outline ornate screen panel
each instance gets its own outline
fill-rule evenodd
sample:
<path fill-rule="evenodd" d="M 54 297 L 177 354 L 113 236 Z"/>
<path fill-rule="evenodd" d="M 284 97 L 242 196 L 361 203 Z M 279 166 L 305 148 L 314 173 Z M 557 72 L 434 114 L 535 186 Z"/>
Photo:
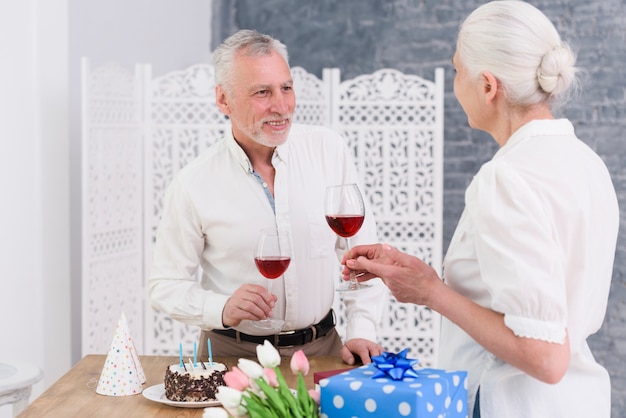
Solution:
<path fill-rule="evenodd" d="M 165 190 L 175 174 L 185 165 L 222 136 L 229 123 L 215 105 L 213 67 L 204 63 L 152 79 L 149 65 L 137 68 L 134 74 L 112 65 L 91 72 L 85 62 L 83 96 L 84 185 L 83 196 L 83 354 L 107 351 L 117 321 L 122 312 L 126 313 L 139 353 L 176 355 L 180 341 L 189 350 L 198 335 L 198 328 L 189 327 L 153 310 L 146 301 L 145 282 L 149 274 L 156 231 L 162 213 Z M 443 70 L 437 69 L 434 82 L 388 69 L 342 82 L 338 69 L 325 69 L 321 80 L 298 66 L 292 69 L 298 103 L 294 117 L 296 122 L 329 125 L 341 133 L 354 153 L 364 188 L 377 220 L 379 239 L 421 257 L 439 270 L 441 259 L 443 104 Z M 399 351 L 406 347 L 427 366 L 435 361 L 439 319 L 431 310 L 390 300 L 380 328 L 381 343 L 390 351 Z M 340 335 L 345 335 L 345 323 L 341 301 L 338 294 L 334 306 L 338 313 Z"/>
<path fill-rule="evenodd" d="M 331 96 L 330 89 L 331 85 L 329 79 L 325 78 L 321 80 L 301 67 L 295 67 L 291 69 L 297 102 L 294 118 L 297 123 L 329 126 L 331 118 L 330 113 L 331 109 L 329 105 Z"/>
<path fill-rule="evenodd" d="M 146 93 L 147 112 L 146 121 L 149 131 L 146 150 L 146 206 L 151 211 L 147 214 L 145 227 L 146 253 L 146 280 L 148 278 L 157 228 L 162 213 L 165 190 L 176 173 L 200 153 L 222 137 L 224 130 L 228 125 L 228 121 L 215 105 L 214 80 L 213 66 L 196 65 L 183 70 L 170 73 L 154 79 Z M 193 346 L 193 341 L 197 341 L 199 330 L 195 327 L 189 327 L 153 309 L 146 302 L 146 326 L 147 354 L 176 354 L 179 341 L 188 348 Z"/>
<path fill-rule="evenodd" d="M 412 75 L 406 75 L 394 69 L 384 69 L 371 74 L 340 82 L 338 70 L 333 70 L 332 126 L 343 135 L 354 154 L 366 197 L 369 201 L 376 219 L 379 239 L 419 257 L 440 271 L 442 246 L 443 70 L 437 69 L 434 82 Z M 430 365 L 435 363 L 439 331 L 439 316 L 427 308 L 398 302 L 392 297 L 380 328 L 381 344 L 390 351 L 398 352 L 409 346 L 411 355 L 420 358 L 421 364 Z M 341 304 L 337 303 L 335 309 L 341 312 Z"/>
<path fill-rule="evenodd" d="M 82 354 L 108 352 L 118 321 L 123 313 L 127 316 L 130 332 L 139 350 L 143 344 L 143 246 L 142 242 L 143 216 L 143 164 L 143 132 L 141 99 L 142 79 L 139 66 L 133 73 L 115 64 L 109 64 L 91 71 L 88 59 L 82 59 L 82 209 Z"/>

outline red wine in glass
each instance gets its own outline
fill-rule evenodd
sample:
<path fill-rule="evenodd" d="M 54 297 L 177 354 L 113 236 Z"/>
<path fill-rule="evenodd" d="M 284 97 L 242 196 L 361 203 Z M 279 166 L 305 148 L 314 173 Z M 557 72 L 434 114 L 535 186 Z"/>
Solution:
<path fill-rule="evenodd" d="M 360 229 L 364 221 L 364 215 L 326 215 L 327 222 L 333 231 L 338 235 L 345 238 L 351 237 L 355 235 Z"/>
<path fill-rule="evenodd" d="M 342 185 L 327 187 L 325 197 L 325 217 L 328 224 L 333 231 L 338 235 L 346 239 L 346 244 L 348 251 L 351 248 L 349 238 L 355 235 L 360 229 L 364 221 L 365 209 L 363 199 L 358 187 L 356 184 L 342 184 Z M 351 272 L 349 284 L 342 284 L 336 289 L 340 291 L 360 290 L 371 285 L 359 283 L 355 276 L 354 272 Z"/>
<path fill-rule="evenodd" d="M 258 241 L 254 259 L 256 267 L 263 276 L 268 279 L 267 286 L 268 293 L 272 293 L 272 284 L 275 280 L 283 275 L 289 266 L 291 259 L 291 245 L 289 233 L 286 229 L 278 228 L 270 228 L 262 230 Z M 252 324 L 258 327 L 276 332 L 280 331 L 285 321 L 282 319 L 272 317 L 257 321 L 252 321 Z"/>
<path fill-rule="evenodd" d="M 291 259 L 290 257 L 272 256 L 265 257 L 255 257 L 255 263 L 258 269 L 263 276 L 269 279 L 275 279 L 281 276 L 285 272 L 288 267 L 290 263 Z"/>

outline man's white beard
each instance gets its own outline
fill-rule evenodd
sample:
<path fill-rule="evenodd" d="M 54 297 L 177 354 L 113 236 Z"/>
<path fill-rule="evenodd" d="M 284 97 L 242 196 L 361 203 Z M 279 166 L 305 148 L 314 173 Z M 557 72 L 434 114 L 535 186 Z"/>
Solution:
<path fill-rule="evenodd" d="M 248 126 L 244 128 L 240 128 L 241 131 L 255 142 L 268 147 L 275 147 L 281 145 L 285 143 L 288 137 L 289 131 L 290 133 L 291 123 L 287 124 L 285 130 L 278 135 L 269 134 L 264 131 L 263 127 L 266 121 L 263 121 L 261 124 L 259 129 L 255 129 L 254 131 L 250 130 Z M 283 119 L 288 119 L 290 122 L 292 119 L 292 115 L 288 115 L 290 116 L 280 118 Z"/>

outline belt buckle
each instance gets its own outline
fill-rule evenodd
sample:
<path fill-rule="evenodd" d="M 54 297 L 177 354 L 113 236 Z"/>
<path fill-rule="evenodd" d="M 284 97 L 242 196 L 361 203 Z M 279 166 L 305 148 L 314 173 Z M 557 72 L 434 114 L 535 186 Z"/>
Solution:
<path fill-rule="evenodd" d="M 281 336 L 290 335 L 292 335 L 296 333 L 295 329 L 290 331 L 282 331 L 277 334 L 274 334 L 274 345 L 275 347 L 279 347 L 279 343 L 280 339 Z M 288 346 L 283 346 L 286 347 Z"/>

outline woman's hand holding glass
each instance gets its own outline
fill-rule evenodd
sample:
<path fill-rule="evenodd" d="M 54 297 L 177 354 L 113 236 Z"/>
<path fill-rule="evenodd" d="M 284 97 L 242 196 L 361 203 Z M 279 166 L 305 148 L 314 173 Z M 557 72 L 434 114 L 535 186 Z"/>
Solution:
<path fill-rule="evenodd" d="M 389 289 L 395 298 L 400 302 L 407 302 L 429 306 L 431 302 L 429 298 L 434 294 L 434 289 L 443 283 L 434 269 L 419 258 L 405 253 L 387 244 L 357 245 L 344 255 L 342 263 L 345 267 L 342 272 L 344 280 L 349 278 L 351 274 L 356 274 L 361 281 L 379 277 Z"/>
<path fill-rule="evenodd" d="M 343 184 L 326 188 L 325 201 L 325 214 L 326 220 L 331 229 L 338 235 L 345 238 L 347 250 L 350 250 L 351 246 L 349 239 L 359 231 L 364 221 L 365 212 L 365 208 L 362 196 L 356 184 Z M 350 291 L 359 290 L 371 286 L 367 284 L 360 284 L 355 275 L 351 273 L 348 284 L 343 283 L 336 289 L 339 291 Z"/>

